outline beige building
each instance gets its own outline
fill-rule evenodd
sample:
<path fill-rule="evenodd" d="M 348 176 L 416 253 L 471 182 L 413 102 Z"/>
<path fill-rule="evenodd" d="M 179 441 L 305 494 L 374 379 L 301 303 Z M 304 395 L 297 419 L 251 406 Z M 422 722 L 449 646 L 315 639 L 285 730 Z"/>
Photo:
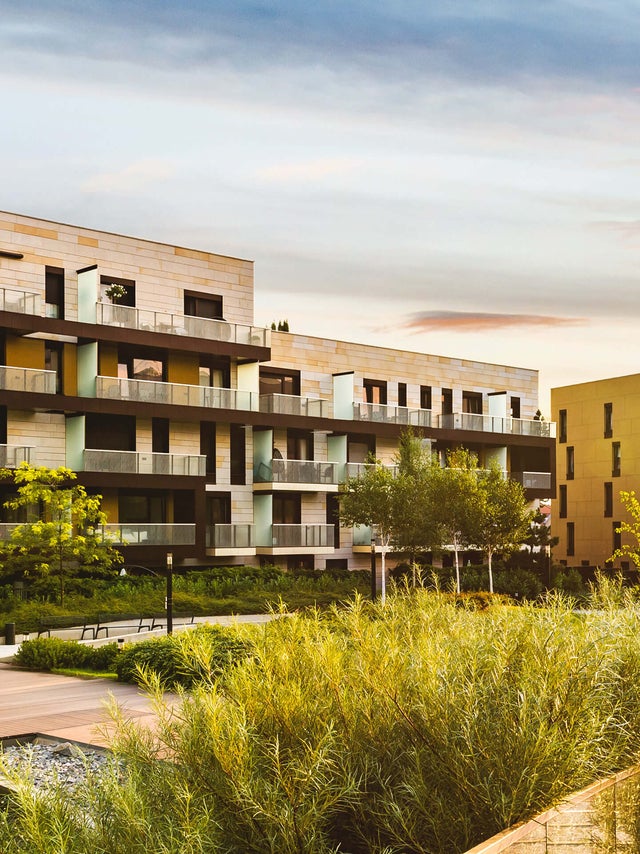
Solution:
<path fill-rule="evenodd" d="M 561 539 L 554 551 L 555 558 L 569 566 L 596 566 L 613 565 L 620 568 L 629 568 L 629 561 L 609 560 L 623 540 L 616 531 L 625 515 L 619 496 L 621 491 L 639 490 L 640 481 L 640 374 L 620 377 L 583 383 L 552 389 L 551 396 L 552 416 L 558 424 L 557 469 L 557 497 L 553 510 L 553 533 Z"/>
<path fill-rule="evenodd" d="M 401 431 L 411 423 L 440 451 L 459 444 L 475 450 L 483 464 L 495 460 L 524 486 L 531 500 L 554 494 L 554 424 L 536 420 L 538 381 L 537 371 L 278 332 L 253 325 L 253 262 L 245 260 L 0 212 L 0 448 L 8 466 L 26 459 L 41 465 L 71 467 L 90 491 L 101 493 L 109 519 L 106 533 L 120 543 L 128 562 L 160 566 L 170 550 L 177 566 L 267 562 L 287 565 L 367 567 L 371 531 L 340 529 L 336 514 L 339 483 L 359 471 L 370 453 L 391 464 Z M 5 510 L 2 530 L 6 534 L 14 522 Z"/>

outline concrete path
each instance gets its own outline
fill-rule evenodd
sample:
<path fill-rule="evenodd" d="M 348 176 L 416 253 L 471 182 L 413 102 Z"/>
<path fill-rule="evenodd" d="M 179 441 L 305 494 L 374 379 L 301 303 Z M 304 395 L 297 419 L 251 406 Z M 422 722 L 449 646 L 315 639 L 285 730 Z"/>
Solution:
<path fill-rule="evenodd" d="M 38 732 L 60 738 L 93 744 L 107 745 L 109 739 L 97 729 L 109 721 L 104 706 L 112 695 L 128 717 L 138 719 L 152 727 L 154 718 L 148 699 L 134 686 L 107 679 L 80 679 L 47 673 L 32 672 L 15 669 L 8 663 L 19 647 L 0 646 L 0 738 Z M 228 625 L 235 623 L 264 623 L 272 619 L 271 615 L 241 615 L 201 618 L 197 621 Z M 161 630 L 153 633 L 145 632 L 125 636 L 126 642 L 139 641 L 165 632 Z M 92 645 L 100 645 L 106 640 L 86 642 Z M 67 637 L 68 631 L 51 633 Z"/>

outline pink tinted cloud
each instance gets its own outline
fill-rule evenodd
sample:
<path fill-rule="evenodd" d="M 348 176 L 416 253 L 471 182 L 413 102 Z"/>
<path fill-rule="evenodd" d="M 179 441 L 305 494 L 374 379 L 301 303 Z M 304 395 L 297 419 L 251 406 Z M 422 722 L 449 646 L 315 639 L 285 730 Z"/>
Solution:
<path fill-rule="evenodd" d="M 502 329 L 525 327 L 556 327 L 585 325 L 588 321 L 584 318 L 575 318 L 527 314 L 511 314 L 472 312 L 440 311 L 414 313 L 401 326 L 415 333 L 426 332 L 481 332 Z"/>

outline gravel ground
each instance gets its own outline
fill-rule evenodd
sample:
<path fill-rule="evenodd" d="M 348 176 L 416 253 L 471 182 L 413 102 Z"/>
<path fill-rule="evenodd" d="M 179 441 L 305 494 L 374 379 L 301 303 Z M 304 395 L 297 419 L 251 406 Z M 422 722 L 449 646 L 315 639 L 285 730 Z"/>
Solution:
<path fill-rule="evenodd" d="M 20 771 L 20 777 L 32 779 L 37 788 L 57 782 L 71 789 L 84 782 L 88 773 L 97 773 L 111 761 L 109 753 L 105 751 L 83 747 L 67 742 L 42 743 L 31 742 L 23 744 L 13 744 L 5 745 L 0 756 L 0 777 L 6 774 L 5 768 L 10 772 Z"/>

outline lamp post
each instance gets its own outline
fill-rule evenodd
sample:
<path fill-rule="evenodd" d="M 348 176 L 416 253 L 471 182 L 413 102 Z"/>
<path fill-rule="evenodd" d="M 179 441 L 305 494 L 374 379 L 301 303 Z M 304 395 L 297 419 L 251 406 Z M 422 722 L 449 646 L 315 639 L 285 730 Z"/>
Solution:
<path fill-rule="evenodd" d="M 168 552 L 166 558 L 166 605 L 167 627 L 167 635 L 171 635 L 173 630 L 173 587 L 172 583 L 173 579 L 173 556 L 171 552 Z"/>

